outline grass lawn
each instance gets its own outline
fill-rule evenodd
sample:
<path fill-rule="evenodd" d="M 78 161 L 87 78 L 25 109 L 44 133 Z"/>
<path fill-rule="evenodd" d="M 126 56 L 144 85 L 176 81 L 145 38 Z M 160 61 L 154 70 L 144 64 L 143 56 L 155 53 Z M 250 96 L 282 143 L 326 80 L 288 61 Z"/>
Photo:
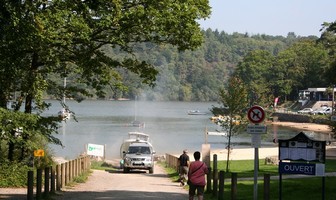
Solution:
<path fill-rule="evenodd" d="M 282 184 L 282 200 L 315 200 L 322 199 L 322 177 L 304 176 L 304 178 L 283 179 Z M 254 184 L 253 180 L 254 172 L 254 160 L 241 160 L 239 161 L 230 161 L 230 171 L 238 174 L 237 199 L 242 200 L 253 200 Z M 325 200 L 336 200 L 336 177 L 325 177 Z M 260 178 L 265 174 L 269 174 L 272 176 L 278 176 L 278 166 L 272 165 L 265 165 L 263 158 L 259 162 L 259 170 L 258 174 Z M 279 200 L 279 181 L 271 179 L 270 186 L 270 200 Z M 231 199 L 231 181 L 229 178 L 232 173 L 226 173 L 225 177 L 229 179 L 225 179 L 224 200 Z M 336 172 L 336 160 L 326 160 L 325 172 Z M 264 199 L 263 188 L 263 180 L 258 180 L 258 199 Z M 167 169 L 167 173 L 175 182 L 178 178 L 178 173 L 173 169 Z M 211 191 L 206 193 L 204 199 L 211 200 L 216 200 L 219 198 L 213 195 Z M 225 171 L 226 163 L 225 161 L 218 161 L 218 171 L 222 170 Z M 253 178 L 250 180 L 239 180 L 239 178 Z"/>

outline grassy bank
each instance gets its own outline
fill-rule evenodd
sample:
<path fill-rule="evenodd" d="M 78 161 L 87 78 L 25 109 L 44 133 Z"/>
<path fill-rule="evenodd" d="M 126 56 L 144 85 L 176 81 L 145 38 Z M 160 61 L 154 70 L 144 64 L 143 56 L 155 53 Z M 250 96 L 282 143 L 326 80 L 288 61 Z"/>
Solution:
<path fill-rule="evenodd" d="M 322 177 L 303 176 L 303 178 L 283 179 L 282 195 L 282 199 L 311 200 L 322 199 Z M 254 160 L 238 160 L 236 161 L 231 161 L 230 166 L 231 172 L 235 172 L 238 174 L 237 199 L 242 200 L 246 200 L 253 199 L 254 187 L 254 183 L 253 179 L 254 173 Z M 332 200 L 336 199 L 335 185 L 336 177 L 325 177 L 325 200 Z M 264 160 L 260 160 L 259 165 L 259 176 L 262 177 L 264 173 L 271 174 L 271 176 L 278 177 L 278 166 L 274 165 L 265 165 Z M 270 181 L 270 200 L 279 200 L 279 182 L 277 178 Z M 229 178 L 231 173 L 226 174 L 224 193 L 224 199 L 231 199 L 231 181 Z M 325 172 L 336 172 L 336 160 L 327 160 Z M 263 190 L 263 180 L 258 180 L 258 199 L 264 199 Z M 173 181 L 177 181 L 178 177 L 178 173 L 173 169 L 166 168 L 168 174 L 172 179 Z M 208 191 L 205 195 L 205 199 L 210 200 L 217 200 L 218 198 Z M 226 161 L 218 161 L 218 170 L 224 170 L 226 165 Z M 251 178 L 248 180 L 243 180 L 238 178 Z M 185 189 L 189 189 L 187 185 Z"/>

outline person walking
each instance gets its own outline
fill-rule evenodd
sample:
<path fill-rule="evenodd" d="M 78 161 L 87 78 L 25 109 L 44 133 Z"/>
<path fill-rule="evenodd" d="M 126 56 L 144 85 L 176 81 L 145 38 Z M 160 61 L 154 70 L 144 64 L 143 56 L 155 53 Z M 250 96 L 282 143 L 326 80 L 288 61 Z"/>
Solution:
<path fill-rule="evenodd" d="M 193 154 L 195 161 L 190 163 L 188 175 L 189 193 L 189 200 L 193 200 L 197 189 L 197 194 L 198 200 L 203 200 L 204 189 L 206 184 L 205 176 L 208 172 L 208 168 L 204 162 L 200 161 L 200 153 L 201 152 L 197 151 Z"/>
<path fill-rule="evenodd" d="M 183 149 L 183 154 L 178 158 L 179 162 L 179 176 L 180 186 L 184 186 L 187 179 L 188 174 L 188 170 L 190 162 L 189 156 L 187 155 L 188 151 L 185 149 L 184 151 Z"/>

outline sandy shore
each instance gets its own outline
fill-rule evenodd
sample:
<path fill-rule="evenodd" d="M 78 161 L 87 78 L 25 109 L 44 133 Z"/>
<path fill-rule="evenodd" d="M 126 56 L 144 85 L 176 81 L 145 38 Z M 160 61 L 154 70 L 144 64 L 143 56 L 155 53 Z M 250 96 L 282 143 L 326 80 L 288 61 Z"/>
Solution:
<path fill-rule="evenodd" d="M 322 124 L 308 123 L 304 123 L 286 122 L 272 122 L 272 124 L 276 124 L 276 125 L 289 127 L 304 131 L 305 130 L 317 132 L 327 133 L 331 133 L 331 128 L 327 125 Z"/>
<path fill-rule="evenodd" d="M 283 122 L 272 122 L 272 124 L 276 124 L 280 126 L 285 126 L 297 129 L 303 131 L 307 130 L 310 131 L 325 133 L 331 133 L 331 129 L 328 125 L 309 123 L 305 123 Z M 233 148 L 230 156 L 230 160 L 247 160 L 254 159 L 255 151 L 254 147 L 249 148 Z M 259 159 L 263 159 L 267 157 L 278 156 L 278 145 L 274 143 L 274 147 L 269 147 L 265 148 L 265 147 L 258 148 Z M 226 160 L 227 156 L 227 150 L 219 149 L 211 149 L 211 161 L 212 159 L 214 154 L 216 154 L 219 161 L 220 160 Z M 335 142 L 333 142 L 333 144 L 329 146 L 327 146 L 327 151 L 326 155 L 329 156 L 336 157 L 336 151 Z"/>

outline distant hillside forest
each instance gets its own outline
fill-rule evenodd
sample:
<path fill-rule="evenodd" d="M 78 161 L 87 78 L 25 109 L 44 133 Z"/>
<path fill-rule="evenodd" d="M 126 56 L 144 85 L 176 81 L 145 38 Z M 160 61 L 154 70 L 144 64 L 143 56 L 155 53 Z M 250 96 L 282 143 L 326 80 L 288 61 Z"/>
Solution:
<path fill-rule="evenodd" d="M 274 57 L 294 44 L 303 39 L 315 42 L 318 38 L 314 36 L 302 38 L 291 32 L 285 37 L 281 36 L 259 35 L 253 35 L 237 33 L 229 34 L 223 31 L 221 32 L 209 29 L 204 31 L 205 43 L 197 51 L 190 51 L 180 52 L 172 46 L 167 45 L 158 47 L 150 44 L 135 45 L 136 52 L 135 56 L 154 65 L 159 71 L 155 87 L 151 87 L 142 83 L 141 78 L 127 71 L 119 71 L 122 75 L 122 82 L 127 87 L 123 90 L 118 87 L 112 87 L 106 88 L 107 95 L 101 98 L 110 99 L 127 98 L 134 99 L 136 95 L 140 100 L 170 101 L 217 101 L 219 89 L 224 87 L 229 77 L 236 72 L 237 66 L 243 62 L 245 57 L 252 52 L 257 51 L 268 52 L 270 56 Z M 105 51 L 108 55 L 119 58 L 125 56 L 125 53 L 116 48 L 106 48 Z M 71 77 L 69 77 L 67 84 L 71 86 Z"/>

